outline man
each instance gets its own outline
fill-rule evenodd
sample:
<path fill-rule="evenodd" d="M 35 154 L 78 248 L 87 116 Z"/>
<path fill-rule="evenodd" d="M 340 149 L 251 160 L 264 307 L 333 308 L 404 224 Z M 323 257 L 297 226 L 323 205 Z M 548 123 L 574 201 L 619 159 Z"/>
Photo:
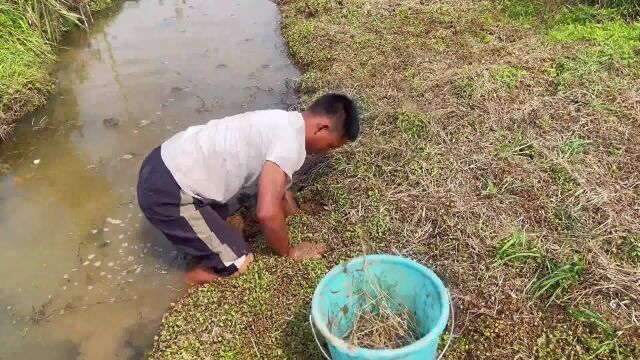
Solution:
<path fill-rule="evenodd" d="M 253 260 L 253 256 L 241 233 L 225 221 L 230 214 L 226 203 L 239 193 L 258 186 L 257 217 L 266 238 L 276 254 L 296 259 L 321 258 L 325 250 L 322 244 L 304 243 L 294 246 L 290 245 L 286 217 L 298 211 L 294 194 L 287 190 L 291 184 L 293 173 L 301 167 L 307 154 L 323 154 L 356 139 L 359 134 L 359 115 L 354 102 L 346 96 L 339 94 L 326 94 L 318 99 L 303 113 L 278 110 L 255 111 L 211 121 L 204 125 L 194 126 L 176 134 L 150 153 L 143 163 L 140 171 L 137 191 L 139 204 L 147 219 L 156 227 L 178 248 L 193 256 L 198 262 L 198 266 L 187 274 L 187 281 L 193 284 L 207 283 L 221 277 L 236 276 L 244 272 Z"/>

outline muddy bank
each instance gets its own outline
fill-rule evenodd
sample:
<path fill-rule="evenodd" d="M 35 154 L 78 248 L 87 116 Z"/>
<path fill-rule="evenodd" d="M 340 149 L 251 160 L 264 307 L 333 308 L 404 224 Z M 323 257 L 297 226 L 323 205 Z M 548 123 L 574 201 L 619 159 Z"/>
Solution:
<path fill-rule="evenodd" d="M 0 4 L 0 63 L 4 64 L 0 72 L 0 142 L 9 136 L 12 124 L 28 113 L 45 104 L 54 87 L 55 79 L 51 75 L 56 59 L 57 51 L 65 33 L 83 26 L 91 27 L 94 17 L 103 16 L 121 0 L 88 0 L 73 2 L 73 5 L 59 1 L 42 3 L 34 1 L 15 1 L 9 0 Z"/>

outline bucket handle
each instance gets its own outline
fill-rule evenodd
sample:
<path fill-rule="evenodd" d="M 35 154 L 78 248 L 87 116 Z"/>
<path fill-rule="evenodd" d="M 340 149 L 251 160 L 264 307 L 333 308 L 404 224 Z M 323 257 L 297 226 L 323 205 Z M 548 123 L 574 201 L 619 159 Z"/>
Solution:
<path fill-rule="evenodd" d="M 452 338 L 454 333 L 455 325 L 455 321 L 454 310 L 449 291 L 447 290 L 449 297 L 450 301 L 449 301 L 451 317 L 451 327 L 449 337 L 445 346 L 443 350 L 438 357 L 437 360 L 441 360 L 444 355 L 448 349 L 451 343 Z M 331 358 L 326 352 L 324 348 L 320 343 L 316 333 L 315 327 L 312 320 L 312 316 L 310 313 L 309 318 L 309 323 L 316 343 L 319 348 L 324 356 L 327 360 L 331 360 Z"/>
<path fill-rule="evenodd" d="M 310 313 L 309 315 L 309 322 L 315 341 L 322 353 L 327 360 L 331 360 L 331 358 L 326 352 L 324 348 L 320 343 L 318 339 L 312 319 L 312 315 Z"/>

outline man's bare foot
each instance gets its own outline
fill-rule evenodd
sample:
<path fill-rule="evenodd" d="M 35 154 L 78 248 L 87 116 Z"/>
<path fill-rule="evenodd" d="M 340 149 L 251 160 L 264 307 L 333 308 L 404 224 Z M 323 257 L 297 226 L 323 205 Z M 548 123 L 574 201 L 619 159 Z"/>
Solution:
<path fill-rule="evenodd" d="M 232 275 L 232 277 L 236 277 L 247 271 L 248 266 L 254 261 L 254 256 L 252 253 L 248 253 L 250 254 L 247 254 L 245 259 L 243 263 L 239 268 L 239 270 Z"/>
<path fill-rule="evenodd" d="M 186 275 L 186 280 L 189 284 L 194 285 L 201 285 L 212 282 L 218 279 L 220 277 L 212 272 L 204 268 L 200 267 L 196 267 L 196 268 L 190 271 Z"/>

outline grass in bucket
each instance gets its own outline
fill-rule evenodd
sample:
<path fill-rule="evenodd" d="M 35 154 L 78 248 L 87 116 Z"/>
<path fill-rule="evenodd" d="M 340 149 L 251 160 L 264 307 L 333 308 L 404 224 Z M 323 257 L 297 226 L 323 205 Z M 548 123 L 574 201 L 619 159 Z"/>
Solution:
<path fill-rule="evenodd" d="M 345 340 L 358 347 L 370 349 L 395 349 L 409 345 L 419 340 L 420 336 L 416 315 L 405 306 L 396 302 L 383 290 L 378 286 L 373 286 L 373 291 L 363 291 L 359 296 L 363 304 L 357 313 L 353 327 L 343 338 Z"/>

